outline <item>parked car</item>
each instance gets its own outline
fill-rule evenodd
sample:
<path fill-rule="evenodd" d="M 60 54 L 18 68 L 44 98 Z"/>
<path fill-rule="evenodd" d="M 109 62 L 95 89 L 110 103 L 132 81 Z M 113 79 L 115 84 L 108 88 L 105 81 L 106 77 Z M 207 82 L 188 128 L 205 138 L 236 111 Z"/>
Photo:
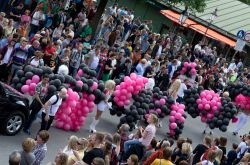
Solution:
<path fill-rule="evenodd" d="M 11 135 L 11 136 L 16 134 L 23 128 L 25 121 L 28 117 L 29 113 L 29 101 L 24 95 L 8 85 L 2 82 L 0 82 L 0 132 L 6 135 Z"/>

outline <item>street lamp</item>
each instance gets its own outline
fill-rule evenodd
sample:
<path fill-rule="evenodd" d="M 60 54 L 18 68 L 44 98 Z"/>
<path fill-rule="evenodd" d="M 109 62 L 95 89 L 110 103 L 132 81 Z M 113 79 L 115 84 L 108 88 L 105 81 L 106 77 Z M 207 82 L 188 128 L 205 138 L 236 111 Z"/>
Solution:
<path fill-rule="evenodd" d="M 186 5 L 185 10 L 183 10 L 181 14 L 179 19 L 179 23 L 182 25 L 184 25 L 185 22 L 188 18 L 189 13 L 188 12 L 188 8 Z"/>
<path fill-rule="evenodd" d="M 217 13 L 218 9 L 216 7 L 215 9 L 211 14 L 208 20 L 209 21 L 208 24 L 205 34 L 206 37 L 206 35 L 208 30 L 214 20 L 218 17 Z"/>
<path fill-rule="evenodd" d="M 208 20 L 208 23 L 204 36 L 205 34 L 204 39 L 204 44 L 206 40 L 206 36 L 209 28 L 214 20 L 218 17 L 218 13 L 217 15 L 218 10 L 216 7 L 215 9 L 211 14 Z"/>

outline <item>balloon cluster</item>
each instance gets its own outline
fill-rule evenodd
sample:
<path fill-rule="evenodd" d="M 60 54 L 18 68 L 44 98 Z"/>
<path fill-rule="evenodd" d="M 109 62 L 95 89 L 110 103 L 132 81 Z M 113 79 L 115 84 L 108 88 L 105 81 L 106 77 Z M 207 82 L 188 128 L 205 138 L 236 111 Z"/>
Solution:
<path fill-rule="evenodd" d="M 31 66 L 27 66 L 22 70 L 18 70 L 15 76 L 12 81 L 12 86 L 17 89 L 25 93 L 32 95 L 34 94 L 36 84 L 39 82 L 43 74 L 49 74 L 49 84 L 47 92 L 47 98 L 52 97 L 51 96 L 64 87 L 68 90 L 67 94 L 68 96 L 66 100 L 62 104 L 59 109 L 58 114 L 56 114 L 56 124 L 57 128 L 61 128 L 65 130 L 73 130 L 78 131 L 83 124 L 88 114 L 92 112 L 96 102 L 96 104 L 105 99 L 105 95 L 104 92 L 105 86 L 103 81 L 98 81 L 95 76 L 96 76 L 96 72 L 90 69 L 82 63 L 76 77 L 74 78 L 68 75 L 54 74 L 49 67 L 42 67 L 38 69 Z"/>
<path fill-rule="evenodd" d="M 206 122 L 208 118 L 209 119 L 212 119 L 214 117 L 214 113 L 220 109 L 221 105 L 221 100 L 219 94 L 216 93 L 212 90 L 205 90 L 201 92 L 199 97 L 196 101 L 197 105 L 198 103 L 198 108 L 200 112 L 201 120 L 202 122 Z"/>
<path fill-rule="evenodd" d="M 233 101 L 239 94 L 243 94 L 242 95 L 250 97 L 250 85 L 243 84 L 239 83 L 238 84 L 230 83 L 229 85 L 228 83 L 227 90 L 229 92 L 231 100 L 232 99 Z"/>
<path fill-rule="evenodd" d="M 198 89 L 194 88 L 191 88 L 184 91 L 184 97 L 185 111 L 187 111 L 189 115 L 193 118 L 194 118 L 198 117 L 200 112 L 198 110 L 198 103 L 197 105 L 196 101 L 199 97 L 199 93 L 204 90 L 203 87 L 198 87 Z"/>
<path fill-rule="evenodd" d="M 172 104 L 171 107 L 171 111 L 169 119 L 169 130 L 170 130 L 169 134 L 170 136 L 175 138 L 177 139 L 182 132 L 183 127 L 184 129 L 184 124 L 186 117 L 184 109 L 185 109 L 185 105 L 183 104 L 175 103 L 177 104 Z"/>
<path fill-rule="evenodd" d="M 34 95 L 35 89 L 37 85 L 40 81 L 40 77 L 38 75 L 34 75 L 33 74 L 32 79 L 30 79 L 26 80 L 26 85 L 24 85 L 21 87 L 21 91 L 25 94 L 27 94 Z"/>
<path fill-rule="evenodd" d="M 149 114 L 153 113 L 157 115 L 159 118 L 163 118 L 168 115 L 169 115 L 171 110 L 170 109 L 171 105 L 174 104 L 174 101 L 172 97 L 167 97 L 167 93 L 165 92 L 160 91 L 159 87 L 154 87 L 153 91 L 151 97 L 150 95 L 151 99 L 149 105 L 149 110 L 148 110 L 146 115 L 144 116 L 146 120 L 148 118 Z"/>
<path fill-rule="evenodd" d="M 131 101 L 132 95 L 137 95 L 143 89 L 144 89 L 145 84 L 148 82 L 148 79 L 140 76 L 138 76 L 134 73 L 131 73 L 130 77 L 128 76 L 124 77 L 124 82 L 123 82 L 119 85 L 117 85 L 115 90 L 114 93 L 114 100 L 116 104 L 120 107 L 122 107 L 126 105 L 129 105 Z"/>
<path fill-rule="evenodd" d="M 67 99 L 63 102 L 55 116 L 55 126 L 58 128 L 63 129 L 67 131 L 71 130 L 76 131 L 80 130 L 80 127 L 85 123 L 86 117 L 87 117 L 89 113 L 93 112 L 95 104 L 94 103 L 95 96 L 93 94 L 89 95 L 87 93 L 83 93 L 82 98 L 79 97 L 78 93 L 69 88 L 67 91 Z"/>
<path fill-rule="evenodd" d="M 250 111 L 250 97 L 242 95 L 243 94 L 239 94 L 235 99 L 235 103 L 243 110 L 245 110 Z"/>
<path fill-rule="evenodd" d="M 236 118 L 237 110 L 236 106 L 232 103 L 230 98 L 229 97 L 225 98 L 226 97 L 221 97 L 221 101 L 222 105 L 219 110 L 219 111 L 214 112 L 213 116 L 214 116 L 213 118 L 209 119 L 207 119 L 207 123 L 210 128 L 210 129 L 219 128 L 222 132 L 226 132 L 227 131 L 227 127 L 229 124 L 231 119 L 233 123 Z"/>
<path fill-rule="evenodd" d="M 12 82 L 11 86 L 19 91 L 21 91 L 21 89 L 24 85 L 28 85 L 23 88 L 23 93 L 33 94 L 34 92 L 35 83 L 36 84 L 39 82 L 40 78 L 43 74 L 51 74 L 52 72 L 50 68 L 48 67 L 46 67 L 36 68 L 29 65 L 28 65 L 23 68 L 25 69 L 19 70 L 18 70 L 12 80 Z"/>
<path fill-rule="evenodd" d="M 193 63 L 184 62 L 180 67 L 181 68 L 180 70 L 180 74 L 182 75 L 186 75 L 187 77 L 191 77 L 196 75 L 197 74 L 196 65 L 197 67 L 196 63 L 193 62 Z"/>

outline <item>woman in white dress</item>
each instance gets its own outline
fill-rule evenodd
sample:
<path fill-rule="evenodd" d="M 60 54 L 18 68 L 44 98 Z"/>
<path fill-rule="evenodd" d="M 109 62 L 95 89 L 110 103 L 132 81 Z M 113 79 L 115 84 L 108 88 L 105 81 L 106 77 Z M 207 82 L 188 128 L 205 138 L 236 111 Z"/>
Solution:
<path fill-rule="evenodd" d="M 91 124 L 90 125 L 90 130 L 88 130 L 92 133 L 96 132 L 96 128 L 95 128 L 98 123 L 100 118 L 101 118 L 102 114 L 105 110 L 107 110 L 111 107 L 110 104 L 109 102 L 108 104 L 108 101 L 113 92 L 115 88 L 115 82 L 112 80 L 107 80 L 105 84 L 105 88 L 104 92 L 106 96 L 105 100 L 103 100 L 97 105 L 97 109 L 96 114 Z"/>

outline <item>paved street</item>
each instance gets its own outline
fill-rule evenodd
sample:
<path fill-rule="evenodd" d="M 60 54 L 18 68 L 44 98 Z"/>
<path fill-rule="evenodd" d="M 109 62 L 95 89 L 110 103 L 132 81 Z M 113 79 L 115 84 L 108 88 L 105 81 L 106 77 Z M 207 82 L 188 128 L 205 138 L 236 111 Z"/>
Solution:
<path fill-rule="evenodd" d="M 67 132 L 54 128 L 50 128 L 51 137 L 48 143 L 48 151 L 45 159 L 43 162 L 45 165 L 50 161 L 54 160 L 56 153 L 66 145 L 68 137 L 73 134 L 79 136 L 84 136 L 84 137 L 88 136 L 88 126 L 94 114 L 92 113 L 89 117 L 84 127 L 78 132 Z M 24 138 L 29 137 L 22 132 L 17 135 L 12 137 L 4 136 L 0 136 L 0 165 L 4 165 L 8 164 L 8 156 L 12 151 L 21 149 L 21 144 Z M 188 119 L 186 121 L 183 133 L 183 136 L 191 138 L 193 141 L 193 146 L 201 142 L 203 136 L 202 132 L 204 125 L 197 119 L 191 119 L 188 115 Z M 103 118 L 98 125 L 97 130 L 102 131 L 106 131 L 111 133 L 116 130 L 116 126 L 119 120 L 118 117 L 114 117 L 109 114 L 109 112 L 106 112 L 103 117 Z M 238 143 L 240 139 L 232 135 L 232 131 L 235 125 L 230 124 L 228 132 L 224 133 L 220 132 L 218 129 L 214 131 L 214 134 L 218 136 L 223 135 L 228 137 L 228 151 L 232 143 L 234 142 Z M 162 128 L 157 130 L 157 136 L 161 138 L 165 136 L 168 129 L 167 122 L 168 118 L 165 118 L 163 123 L 164 123 Z M 39 121 L 36 121 L 32 128 L 32 133 L 31 137 L 35 137 L 34 136 L 40 126 Z M 248 122 L 244 130 L 240 133 L 245 133 L 249 131 L 249 130 L 250 122 Z"/>

